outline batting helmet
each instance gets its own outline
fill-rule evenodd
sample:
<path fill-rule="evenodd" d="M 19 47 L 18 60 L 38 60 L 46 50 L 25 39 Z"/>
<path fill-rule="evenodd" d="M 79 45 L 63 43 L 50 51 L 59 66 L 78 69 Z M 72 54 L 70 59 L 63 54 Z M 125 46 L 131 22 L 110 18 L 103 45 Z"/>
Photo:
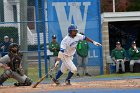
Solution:
<path fill-rule="evenodd" d="M 78 31 L 78 29 L 76 25 L 72 24 L 68 27 L 68 33 L 71 34 L 71 31 L 75 30 Z"/>

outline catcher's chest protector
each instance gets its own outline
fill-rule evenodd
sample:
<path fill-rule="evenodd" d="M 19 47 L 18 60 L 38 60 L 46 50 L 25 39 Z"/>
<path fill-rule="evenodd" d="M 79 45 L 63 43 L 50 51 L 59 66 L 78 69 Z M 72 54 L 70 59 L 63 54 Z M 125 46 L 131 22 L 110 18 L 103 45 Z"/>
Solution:
<path fill-rule="evenodd" d="M 21 55 L 19 54 L 15 55 L 10 55 L 10 60 L 9 64 L 8 64 L 10 68 L 14 71 L 15 71 L 19 68 L 20 68 L 21 59 Z"/>

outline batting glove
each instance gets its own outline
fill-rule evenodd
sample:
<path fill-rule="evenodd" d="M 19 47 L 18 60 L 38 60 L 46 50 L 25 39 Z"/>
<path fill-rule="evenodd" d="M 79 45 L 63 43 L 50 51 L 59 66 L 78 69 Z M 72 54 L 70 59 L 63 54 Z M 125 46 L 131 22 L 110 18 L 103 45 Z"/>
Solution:
<path fill-rule="evenodd" d="M 60 61 L 56 61 L 55 64 L 55 69 L 57 67 Z"/>
<path fill-rule="evenodd" d="M 93 41 L 93 44 L 97 46 L 103 46 L 101 44 L 95 41 Z"/>

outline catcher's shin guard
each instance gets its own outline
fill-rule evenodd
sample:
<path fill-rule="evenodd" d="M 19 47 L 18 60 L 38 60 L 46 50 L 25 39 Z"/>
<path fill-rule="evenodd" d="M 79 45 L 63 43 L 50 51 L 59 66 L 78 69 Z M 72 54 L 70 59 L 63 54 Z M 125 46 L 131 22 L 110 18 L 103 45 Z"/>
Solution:
<path fill-rule="evenodd" d="M 5 74 L 2 74 L 0 77 L 0 86 L 4 84 L 3 83 L 9 78 L 4 76 L 6 75 Z"/>
<path fill-rule="evenodd" d="M 10 77 L 11 73 L 11 71 L 9 70 L 8 70 L 4 71 L 4 72 L 0 77 L 0 85 L 1 85 Z"/>
<path fill-rule="evenodd" d="M 26 78 L 25 83 L 28 87 L 29 86 L 32 84 L 32 80 L 30 78 Z"/>
<path fill-rule="evenodd" d="M 27 77 L 24 83 L 20 83 L 18 82 L 13 84 L 16 86 L 30 86 L 32 84 L 32 80 L 28 78 Z"/>

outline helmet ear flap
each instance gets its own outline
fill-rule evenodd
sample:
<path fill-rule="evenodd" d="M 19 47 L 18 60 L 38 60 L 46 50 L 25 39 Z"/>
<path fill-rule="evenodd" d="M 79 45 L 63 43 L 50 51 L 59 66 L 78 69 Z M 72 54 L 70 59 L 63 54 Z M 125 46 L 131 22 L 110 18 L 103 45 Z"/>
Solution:
<path fill-rule="evenodd" d="M 72 30 L 70 30 L 68 31 L 69 35 L 72 33 Z"/>

